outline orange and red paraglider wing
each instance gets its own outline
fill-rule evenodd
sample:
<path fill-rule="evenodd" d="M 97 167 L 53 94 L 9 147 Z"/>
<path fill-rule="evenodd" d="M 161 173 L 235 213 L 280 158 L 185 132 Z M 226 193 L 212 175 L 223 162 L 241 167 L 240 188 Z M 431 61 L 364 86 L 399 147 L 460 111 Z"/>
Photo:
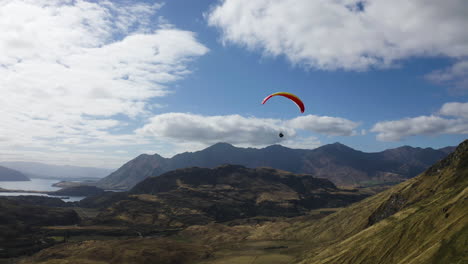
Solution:
<path fill-rule="evenodd" d="M 303 102 L 302 102 L 300 98 L 295 95 L 291 93 L 283 92 L 276 92 L 278 93 L 274 93 L 266 97 L 262 102 L 262 104 L 264 104 L 271 98 L 275 96 L 282 96 L 287 98 L 293 101 L 299 108 L 302 114 L 305 110 L 305 107 Z"/>

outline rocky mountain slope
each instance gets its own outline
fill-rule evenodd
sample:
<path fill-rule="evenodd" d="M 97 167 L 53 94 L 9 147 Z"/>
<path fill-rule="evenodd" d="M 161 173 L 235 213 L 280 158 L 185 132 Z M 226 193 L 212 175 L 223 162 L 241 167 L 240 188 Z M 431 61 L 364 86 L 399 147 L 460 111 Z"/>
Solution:
<path fill-rule="evenodd" d="M 15 170 L 0 166 L 0 181 L 28 181 L 30 180 L 27 176 L 20 172 Z"/>
<path fill-rule="evenodd" d="M 413 148 L 407 146 L 375 153 L 367 153 L 355 150 L 339 143 L 327 145 L 312 150 L 292 149 L 277 145 L 270 146 L 262 149 L 246 148 L 238 148 L 226 143 L 218 143 L 201 151 L 178 154 L 171 158 L 164 158 L 156 154 L 152 155 L 143 154 L 125 164 L 116 171 L 98 182 L 99 187 L 110 189 L 129 189 L 139 182 L 150 176 L 157 176 L 167 171 L 194 166 L 212 168 L 224 164 L 239 164 L 250 168 L 263 167 L 270 167 L 296 173 L 305 173 L 320 177 L 329 179 L 337 185 L 368 185 L 399 182 L 415 176 L 423 171 L 435 162 L 446 156 L 450 149 L 437 150 L 430 148 Z"/>

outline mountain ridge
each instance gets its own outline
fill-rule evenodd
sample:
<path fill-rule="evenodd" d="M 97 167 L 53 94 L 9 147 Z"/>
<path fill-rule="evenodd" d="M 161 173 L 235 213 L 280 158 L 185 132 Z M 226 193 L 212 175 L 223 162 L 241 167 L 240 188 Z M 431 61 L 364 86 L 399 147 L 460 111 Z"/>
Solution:
<path fill-rule="evenodd" d="M 6 167 L 0 166 L 0 181 L 30 181 L 30 179 L 25 175 L 19 171 L 12 169 Z"/>
<path fill-rule="evenodd" d="M 98 182 L 97 186 L 108 189 L 129 189 L 139 182 L 150 176 L 157 176 L 165 172 L 181 168 L 197 166 L 211 168 L 224 164 L 239 164 L 250 168 L 263 167 L 271 167 L 295 173 L 307 173 L 315 176 L 329 179 L 338 185 L 349 185 L 354 186 L 394 182 L 399 182 L 415 176 L 435 162 L 446 156 L 449 149 L 443 151 L 430 148 L 425 149 L 408 147 L 401 147 L 378 152 L 368 153 L 356 150 L 340 143 L 329 144 L 311 150 L 303 149 L 293 149 L 278 145 L 273 145 L 263 148 L 239 148 L 227 143 L 220 142 L 199 151 L 181 153 L 167 159 L 157 154 L 150 155 L 143 154 L 129 161 L 117 170 Z"/>
<path fill-rule="evenodd" d="M 311 244 L 320 244 L 323 246 L 313 247 L 302 257 L 301 264 L 310 263 L 324 264 L 329 263 L 413 263 L 462 263 L 468 256 L 463 254 L 463 246 L 455 243 L 468 239 L 468 219 L 466 199 L 468 192 L 468 139 L 449 156 L 433 165 L 424 172 L 417 176 L 376 195 L 354 204 L 316 222 L 304 223 L 297 223 L 285 229 L 282 235 L 289 238 L 293 236 L 306 241 Z M 353 219 L 352 223 L 347 219 Z"/>

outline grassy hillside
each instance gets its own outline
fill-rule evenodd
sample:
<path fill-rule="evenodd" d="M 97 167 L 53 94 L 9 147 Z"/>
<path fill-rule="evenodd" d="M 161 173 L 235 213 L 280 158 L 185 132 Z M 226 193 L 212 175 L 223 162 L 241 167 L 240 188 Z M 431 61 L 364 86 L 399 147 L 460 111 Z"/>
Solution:
<path fill-rule="evenodd" d="M 84 264 L 95 264 L 146 263 L 165 264 L 188 263 L 192 263 L 197 260 L 206 258 L 210 252 L 209 247 L 185 243 L 180 243 L 160 238 L 148 238 L 145 239 L 111 240 L 103 241 L 87 241 L 76 243 L 64 244 L 42 251 L 30 258 L 19 262 L 21 264 L 37 263 L 50 264 L 73 264 L 77 263 Z"/>
<path fill-rule="evenodd" d="M 303 254 L 301 263 L 403 263 L 467 263 L 468 259 L 467 249 L 468 231 L 468 207 L 467 203 L 468 191 L 468 140 L 459 146 L 455 152 L 433 166 L 424 173 L 416 177 L 375 196 L 358 203 L 313 223 L 297 223 L 291 227 L 285 229 L 284 237 L 293 237 L 303 240 L 310 245 L 310 249 Z"/>

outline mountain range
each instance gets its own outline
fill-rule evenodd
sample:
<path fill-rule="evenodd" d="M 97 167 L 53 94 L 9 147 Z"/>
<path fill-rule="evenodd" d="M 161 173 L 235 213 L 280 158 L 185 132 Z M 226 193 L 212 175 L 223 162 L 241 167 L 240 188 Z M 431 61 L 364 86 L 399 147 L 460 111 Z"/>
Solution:
<path fill-rule="evenodd" d="M 467 245 L 468 235 L 468 142 L 467 139 L 452 153 L 442 160 L 436 163 L 419 175 L 382 192 L 344 208 L 317 220 L 314 215 L 292 218 L 288 220 L 266 223 L 252 228 L 248 226 L 227 226 L 216 223 L 203 226 L 191 226 L 181 232 L 178 239 L 188 240 L 195 239 L 203 244 L 218 247 L 218 254 L 214 253 L 214 259 L 203 263 L 217 264 L 224 263 L 250 263 L 246 261 L 262 263 L 334 264 L 338 263 L 345 264 L 402 264 L 467 263 L 468 259 Z M 276 241 L 276 248 L 283 249 L 278 252 L 272 252 L 271 246 L 262 252 L 258 250 L 255 254 L 249 252 L 254 244 L 267 241 Z M 237 245 L 227 250 L 225 244 Z M 243 250 L 241 245 L 246 245 Z"/>
<path fill-rule="evenodd" d="M 21 264 L 36 263 L 50 264 L 57 263 L 150 263 L 213 264 L 236 263 L 301 264 L 402 264 L 467 263 L 468 219 L 468 139 L 451 154 L 432 165 L 422 173 L 375 195 L 341 208 L 325 208 L 341 204 L 325 204 L 332 199 L 321 198 L 353 194 L 353 189 L 339 189 L 328 180 L 266 168 L 251 169 L 236 165 L 223 165 L 213 169 L 192 167 L 168 172 L 160 176 L 146 179 L 127 192 L 110 192 L 86 199 L 99 208 L 74 207 L 80 214 L 81 222 L 71 221 L 65 225 L 43 227 L 40 234 L 47 237 L 66 240 L 22 260 Z M 16 214 L 10 214 L 11 224 L 15 223 Z M 314 201 L 326 203 L 312 206 Z M 93 210 L 98 210 L 97 214 L 89 216 Z M 298 214 L 288 214 L 295 211 L 301 216 L 289 217 Z"/>
<path fill-rule="evenodd" d="M 150 176 L 157 176 L 165 172 L 177 169 L 196 166 L 201 167 L 211 168 L 224 164 L 235 164 L 245 166 L 249 168 L 270 167 L 295 173 L 302 173 L 311 174 L 315 177 L 325 178 L 340 186 L 366 186 L 384 183 L 397 183 L 417 175 L 452 151 L 455 147 L 447 147 L 442 149 L 422 148 L 417 148 L 406 146 L 374 153 L 367 153 L 353 149 L 340 143 L 329 144 L 312 150 L 298 149 L 292 149 L 278 145 L 274 145 L 261 149 L 236 147 L 226 143 L 217 143 L 203 150 L 195 152 L 187 152 L 176 155 L 171 158 L 165 158 L 157 154 L 151 155 L 143 154 L 128 162 L 111 174 L 98 182 L 98 186 L 107 189 L 128 189 Z"/>
<path fill-rule="evenodd" d="M 0 165 L 6 167 L 19 171 L 31 178 L 41 178 L 64 179 L 70 179 L 97 178 L 101 178 L 106 176 L 114 170 L 110 169 L 89 167 L 85 167 L 65 165 L 54 165 L 35 162 L 3 161 L 5 162 L 0 162 Z"/>
<path fill-rule="evenodd" d="M 20 172 L 12 169 L 1 166 L 0 167 L 0 181 L 28 181 L 30 180 L 27 176 Z"/>
<path fill-rule="evenodd" d="M 320 241 L 321 246 L 309 249 L 301 263 L 331 264 L 336 263 L 350 264 L 355 263 L 467 263 L 468 259 L 467 245 L 468 237 L 468 206 L 467 202 L 468 186 L 468 141 L 464 141 L 453 153 L 418 176 L 370 198 L 352 205 L 305 227 L 302 225 L 288 230 L 287 233 L 292 232 L 312 243 Z"/>

